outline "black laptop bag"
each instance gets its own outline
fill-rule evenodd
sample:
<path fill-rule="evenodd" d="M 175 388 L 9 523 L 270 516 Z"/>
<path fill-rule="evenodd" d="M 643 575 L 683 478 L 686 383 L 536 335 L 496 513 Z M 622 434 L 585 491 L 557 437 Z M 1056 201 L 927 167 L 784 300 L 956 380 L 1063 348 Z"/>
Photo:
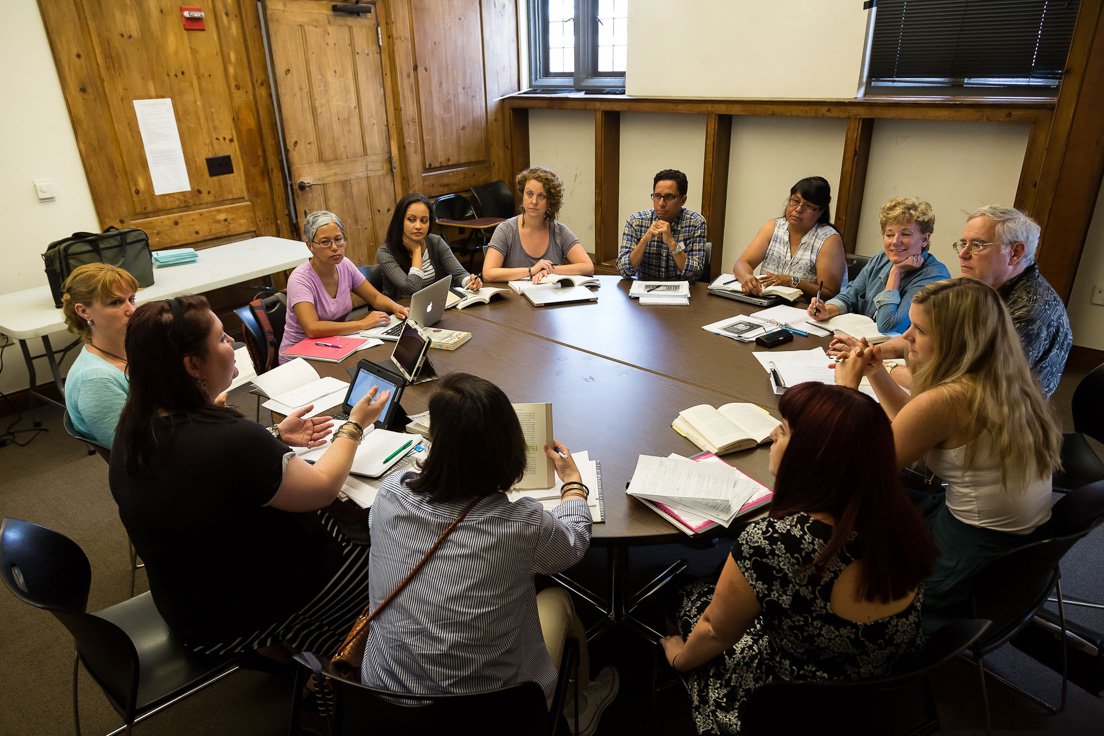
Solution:
<path fill-rule="evenodd" d="M 118 229 L 112 226 L 101 233 L 78 232 L 69 237 L 53 242 L 42 256 L 55 307 L 60 308 L 62 304 L 62 287 L 73 270 L 85 264 L 101 262 L 121 268 L 135 277 L 140 287 L 148 287 L 154 283 L 152 257 L 146 232 L 136 229 Z"/>

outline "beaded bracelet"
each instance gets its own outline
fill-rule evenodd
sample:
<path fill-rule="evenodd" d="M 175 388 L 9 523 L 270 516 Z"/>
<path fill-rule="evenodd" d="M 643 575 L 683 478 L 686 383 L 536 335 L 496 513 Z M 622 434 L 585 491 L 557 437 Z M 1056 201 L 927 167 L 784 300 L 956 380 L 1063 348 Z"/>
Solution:
<path fill-rule="evenodd" d="M 582 494 L 584 500 L 589 497 L 589 490 L 586 485 L 580 482 L 570 482 L 562 484 L 561 488 L 561 499 L 568 493 L 574 491 Z"/>

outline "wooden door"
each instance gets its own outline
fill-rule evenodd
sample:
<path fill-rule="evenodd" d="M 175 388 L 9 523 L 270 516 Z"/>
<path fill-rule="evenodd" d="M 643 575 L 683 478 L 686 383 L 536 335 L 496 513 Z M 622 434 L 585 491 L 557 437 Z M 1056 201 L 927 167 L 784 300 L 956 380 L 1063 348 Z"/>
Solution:
<path fill-rule="evenodd" d="M 381 38 L 375 12 L 354 15 L 332 11 L 333 0 L 266 0 L 265 7 L 290 179 L 299 221 L 312 210 L 326 209 L 338 215 L 346 226 L 349 258 L 359 265 L 374 263 L 376 249 L 383 241 L 397 195 L 395 184 L 384 66 L 381 62 Z"/>
<path fill-rule="evenodd" d="M 200 247 L 260 235 L 291 236 L 280 174 L 274 111 L 267 89 L 263 50 L 255 3 L 245 0 L 213 0 L 205 5 L 205 30 L 184 30 L 179 1 L 165 0 L 39 0 L 40 6 L 101 227 L 112 225 L 146 230 L 153 248 L 183 245 Z M 183 191 L 155 192 L 134 101 L 168 99 L 171 103 L 187 176 L 177 178 Z M 230 173 L 208 168 L 208 158 L 230 158 Z"/>

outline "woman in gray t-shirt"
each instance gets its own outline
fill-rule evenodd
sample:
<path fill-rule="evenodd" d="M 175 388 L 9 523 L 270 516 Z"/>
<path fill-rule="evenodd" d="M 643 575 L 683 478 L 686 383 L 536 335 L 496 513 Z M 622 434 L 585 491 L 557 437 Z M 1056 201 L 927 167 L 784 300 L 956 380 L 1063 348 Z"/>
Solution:
<path fill-rule="evenodd" d="M 590 257 L 572 231 L 555 220 L 563 201 L 563 185 L 559 177 L 549 169 L 533 166 L 517 175 L 516 182 L 519 193 L 522 197 L 522 213 L 500 224 L 496 229 L 487 249 L 483 267 L 483 281 L 496 282 L 531 278 L 534 283 L 539 283 L 546 275 L 555 274 L 593 275 L 594 267 Z"/>

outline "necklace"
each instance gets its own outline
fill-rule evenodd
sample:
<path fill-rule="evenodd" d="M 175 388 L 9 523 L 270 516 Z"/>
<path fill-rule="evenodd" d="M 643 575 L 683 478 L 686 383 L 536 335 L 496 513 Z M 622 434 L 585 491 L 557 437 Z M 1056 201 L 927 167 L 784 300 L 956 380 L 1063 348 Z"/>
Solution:
<path fill-rule="evenodd" d="M 115 359 L 122 362 L 124 365 L 128 364 L 127 359 L 114 354 L 109 352 L 90 342 L 89 344 L 98 351 L 105 355 Z"/>

